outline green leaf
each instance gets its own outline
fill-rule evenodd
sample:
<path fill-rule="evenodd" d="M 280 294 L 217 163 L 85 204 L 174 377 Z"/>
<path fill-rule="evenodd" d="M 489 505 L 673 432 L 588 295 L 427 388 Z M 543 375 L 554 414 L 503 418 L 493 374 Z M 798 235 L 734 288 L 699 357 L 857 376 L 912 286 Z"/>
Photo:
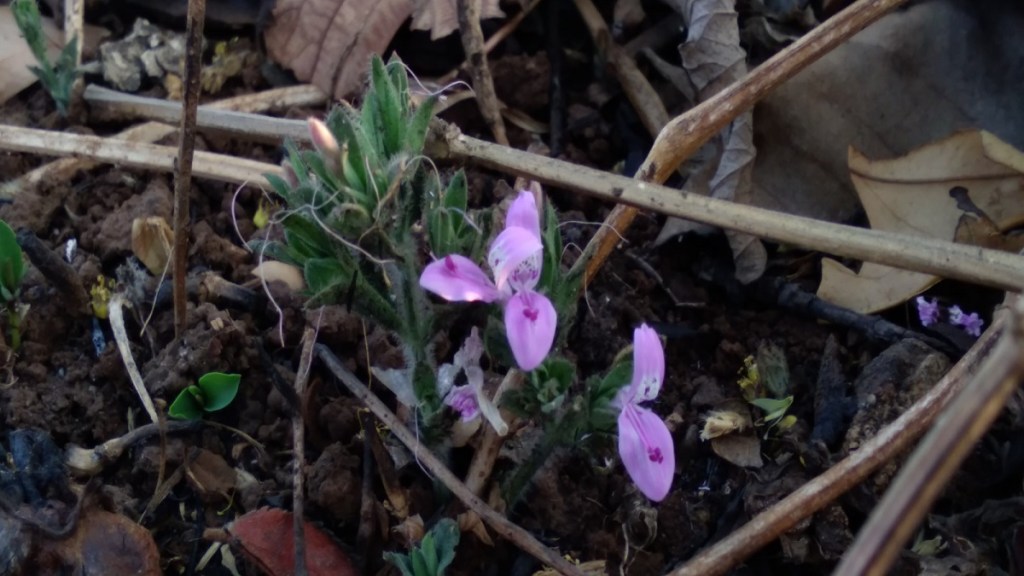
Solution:
<path fill-rule="evenodd" d="M 196 420 L 200 419 L 203 413 L 203 406 L 194 395 L 189 387 L 181 391 L 168 409 L 168 415 L 172 418 L 182 420 Z"/>
<path fill-rule="evenodd" d="M 347 272 L 338 260 L 331 258 L 313 258 L 306 261 L 304 268 L 304 273 L 310 297 L 319 298 L 325 296 L 327 292 L 339 290 L 351 281 L 351 273 Z"/>
<path fill-rule="evenodd" d="M 382 148 L 382 152 L 385 157 L 391 157 L 402 150 L 402 134 L 405 127 L 399 99 L 406 94 L 396 94 L 396 88 L 392 83 L 383 62 L 378 55 L 374 55 L 371 61 L 371 75 L 372 99 L 376 99 L 376 120 L 380 122 Z M 366 125 L 367 130 L 372 127 Z"/>
<path fill-rule="evenodd" d="M 424 538 L 419 548 L 420 553 L 425 565 L 425 574 L 435 575 L 439 573 L 437 572 L 438 562 L 438 556 L 436 551 L 432 534 L 428 533 Z"/>
<path fill-rule="evenodd" d="M 418 576 L 435 576 L 430 570 L 420 548 L 419 547 L 410 551 L 410 557 L 412 564 L 413 572 Z M 427 536 L 423 539 L 426 540 Z"/>
<path fill-rule="evenodd" d="M 410 559 L 407 555 L 393 552 L 384 552 L 383 557 L 385 561 L 389 562 L 398 568 L 403 576 L 418 576 L 414 571 L 414 569 Z"/>
<path fill-rule="evenodd" d="M 749 401 L 751 404 L 767 413 L 763 418 L 767 421 L 771 421 L 782 417 L 788 409 L 793 404 L 793 396 L 789 396 L 781 399 L 765 398 L 757 398 Z"/>
<path fill-rule="evenodd" d="M 761 383 L 773 398 L 782 398 L 786 396 L 789 390 L 789 372 L 788 365 L 784 350 L 772 342 L 762 342 L 757 349 L 756 360 L 757 367 Z"/>
<path fill-rule="evenodd" d="M 21 282 L 25 273 L 24 257 L 14 232 L 6 222 L 0 220 L 0 284 L 12 298 L 4 298 L 9 301 L 17 297 Z"/>
<path fill-rule="evenodd" d="M 406 128 L 404 136 L 404 148 L 409 154 L 414 156 L 420 154 L 423 150 L 430 123 L 434 115 L 434 110 L 437 99 L 437 96 L 431 96 L 422 102 L 411 117 Z"/>
<path fill-rule="evenodd" d="M 203 408 L 209 412 L 221 410 L 230 404 L 237 395 L 241 376 L 237 374 L 230 374 L 215 372 L 204 374 L 197 383 L 203 394 L 204 400 Z"/>
<path fill-rule="evenodd" d="M 458 524 L 453 520 L 449 518 L 444 518 L 430 531 L 434 534 L 435 546 L 438 552 L 437 573 L 439 576 L 445 574 L 447 567 L 451 564 L 455 557 L 455 551 L 460 539 L 460 535 Z"/>

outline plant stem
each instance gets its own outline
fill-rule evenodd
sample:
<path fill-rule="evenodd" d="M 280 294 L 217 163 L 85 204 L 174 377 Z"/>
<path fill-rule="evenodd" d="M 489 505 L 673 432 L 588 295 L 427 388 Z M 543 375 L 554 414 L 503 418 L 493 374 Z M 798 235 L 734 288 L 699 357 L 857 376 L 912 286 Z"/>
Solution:
<path fill-rule="evenodd" d="M 187 292 L 186 283 L 189 225 L 189 200 L 195 139 L 197 110 L 200 90 L 200 75 L 206 0 L 189 0 L 186 38 L 185 91 L 183 101 L 183 112 L 180 127 L 178 155 L 176 165 L 174 223 L 174 275 L 173 280 L 175 337 L 180 338 L 186 329 L 187 309 Z"/>
<path fill-rule="evenodd" d="M 21 316 L 17 309 L 17 305 L 12 302 L 8 304 L 9 332 L 11 343 L 11 349 L 15 351 L 20 350 L 21 340 L 20 328 L 21 320 Z"/>

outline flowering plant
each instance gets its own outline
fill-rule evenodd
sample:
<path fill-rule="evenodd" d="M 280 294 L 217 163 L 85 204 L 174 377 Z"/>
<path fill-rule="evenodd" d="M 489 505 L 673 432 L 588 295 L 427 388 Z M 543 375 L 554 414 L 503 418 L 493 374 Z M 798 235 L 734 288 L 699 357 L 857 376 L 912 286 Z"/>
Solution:
<path fill-rule="evenodd" d="M 540 277 L 543 245 L 541 239 L 539 214 L 534 195 L 522 190 L 509 208 L 504 230 L 497 236 L 491 245 L 487 260 L 494 275 L 494 281 L 470 259 L 456 254 L 448 255 L 427 265 L 420 277 L 420 286 L 450 301 L 466 301 L 501 302 L 504 307 L 504 323 L 509 344 L 516 361 L 522 370 L 529 371 L 539 366 L 551 349 L 557 325 L 557 312 L 548 297 L 534 290 Z"/>
<path fill-rule="evenodd" d="M 915 301 L 921 326 L 929 327 L 939 323 L 944 316 L 949 324 L 959 327 L 971 336 L 980 337 L 984 322 L 976 312 L 968 314 L 962 310 L 960 306 L 956 305 L 946 308 L 939 303 L 937 299 L 929 300 L 922 296 L 918 296 Z"/>
<path fill-rule="evenodd" d="M 620 410 L 618 418 L 618 449 L 626 470 L 644 495 L 655 501 L 663 500 L 670 489 L 675 468 L 674 444 L 670 432 L 661 418 L 640 404 L 654 399 L 658 395 L 664 379 L 665 365 L 664 354 L 660 339 L 653 329 L 645 324 L 634 330 L 632 381 L 628 386 L 621 389 L 614 400 L 614 405 Z"/>

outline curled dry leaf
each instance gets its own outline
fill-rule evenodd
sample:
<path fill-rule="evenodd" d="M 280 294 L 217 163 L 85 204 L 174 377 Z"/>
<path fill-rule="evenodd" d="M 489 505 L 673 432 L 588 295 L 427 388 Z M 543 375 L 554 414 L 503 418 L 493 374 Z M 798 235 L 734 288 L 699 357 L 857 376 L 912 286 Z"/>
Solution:
<path fill-rule="evenodd" d="M 261 278 L 268 283 L 275 281 L 283 282 L 291 290 L 295 292 L 301 292 L 306 286 L 302 270 L 293 265 L 277 261 L 266 260 L 252 270 L 252 275 L 258 278 Z"/>
<path fill-rule="evenodd" d="M 225 528 L 233 544 L 239 548 L 245 557 L 256 565 L 268 576 L 284 576 L 293 574 L 294 564 L 293 514 L 287 511 L 273 508 L 262 508 L 239 517 Z M 307 521 L 304 525 L 307 571 L 309 576 L 357 576 L 357 571 L 348 557 L 334 540 L 314 524 Z"/>
<path fill-rule="evenodd" d="M 450 34 L 459 28 L 456 0 L 414 0 L 415 7 L 412 14 L 411 30 L 429 30 L 431 34 L 431 40 L 437 40 Z M 480 19 L 501 18 L 505 16 L 499 5 L 499 0 L 481 0 Z"/>
<path fill-rule="evenodd" d="M 684 72 L 691 86 L 679 86 L 685 94 L 695 94 L 698 101 L 705 100 L 747 74 L 746 53 L 740 45 L 740 34 L 733 2 L 726 0 L 670 0 L 670 4 L 681 14 L 688 27 L 688 38 L 679 48 Z M 756 150 L 753 139 L 753 113 L 748 112 L 739 116 L 708 145 L 715 153 L 710 161 L 710 166 L 716 166 L 704 189 L 704 176 L 697 179 L 698 190 L 717 198 L 749 203 Z M 767 253 L 759 238 L 741 232 L 729 231 L 725 234 L 733 252 L 736 278 L 745 283 L 755 280 L 763 274 L 767 261 Z M 683 233 L 700 229 L 694 223 L 676 218 L 669 218 L 659 234 L 656 244 Z"/>
<path fill-rule="evenodd" d="M 963 218 L 977 216 L 961 209 L 978 210 L 1003 232 L 1024 222 L 1024 154 L 988 132 L 972 131 L 960 133 L 921 148 L 899 158 L 873 161 L 851 148 L 849 160 L 851 178 L 873 229 L 890 231 L 945 240 L 955 240 Z M 864 313 L 871 313 L 903 302 L 940 280 L 935 276 L 865 262 L 857 273 L 831 259 L 824 259 L 818 296 L 836 304 Z M 959 240 L 977 238 L 961 230 Z M 962 195 L 972 206 L 957 200 Z"/>
<path fill-rule="evenodd" d="M 131 243 L 133 253 L 155 277 L 164 274 L 170 255 L 173 242 L 173 232 L 166 220 L 162 217 L 134 218 L 132 225 Z"/>

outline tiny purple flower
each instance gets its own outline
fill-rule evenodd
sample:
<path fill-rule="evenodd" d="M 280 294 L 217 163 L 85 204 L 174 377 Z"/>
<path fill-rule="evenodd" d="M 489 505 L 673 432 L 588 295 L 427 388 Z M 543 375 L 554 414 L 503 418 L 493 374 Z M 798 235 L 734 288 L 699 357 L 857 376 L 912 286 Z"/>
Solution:
<path fill-rule="evenodd" d="M 918 296 L 916 299 L 917 308 L 921 325 L 927 327 L 936 323 L 939 318 L 940 308 L 937 299 L 934 299 L 930 302 L 922 296 Z"/>
<path fill-rule="evenodd" d="M 529 371 L 540 365 L 553 345 L 557 322 L 557 315 L 553 305 L 547 297 L 533 290 L 539 280 L 542 263 L 543 246 L 540 233 L 540 215 L 532 194 L 523 190 L 509 208 L 504 229 L 491 244 L 487 259 L 494 276 L 494 281 L 470 259 L 459 255 L 448 255 L 427 265 L 420 277 L 420 286 L 450 301 L 500 301 L 505 307 L 505 321 L 508 340 L 517 363 L 522 370 Z"/>
<path fill-rule="evenodd" d="M 976 337 L 980 336 L 982 327 L 985 323 L 976 312 L 969 314 L 964 313 L 960 306 L 954 305 L 949 310 L 949 319 L 951 324 L 959 326 L 970 335 Z"/>
<path fill-rule="evenodd" d="M 460 419 L 465 422 L 471 421 L 478 417 L 480 413 L 480 408 L 476 396 L 476 392 L 472 386 L 466 385 L 453 387 L 444 400 L 444 404 L 452 408 L 459 413 Z"/>
<path fill-rule="evenodd" d="M 654 399 L 660 390 L 664 377 L 665 366 L 664 353 L 659 337 L 653 329 L 645 324 L 634 330 L 633 375 L 630 385 L 620 390 L 614 402 L 621 409 L 618 419 L 619 440 L 618 445 L 620 456 L 627 471 L 641 492 L 653 501 L 662 501 L 670 489 L 675 469 L 675 456 L 672 436 L 662 419 L 639 403 Z"/>

